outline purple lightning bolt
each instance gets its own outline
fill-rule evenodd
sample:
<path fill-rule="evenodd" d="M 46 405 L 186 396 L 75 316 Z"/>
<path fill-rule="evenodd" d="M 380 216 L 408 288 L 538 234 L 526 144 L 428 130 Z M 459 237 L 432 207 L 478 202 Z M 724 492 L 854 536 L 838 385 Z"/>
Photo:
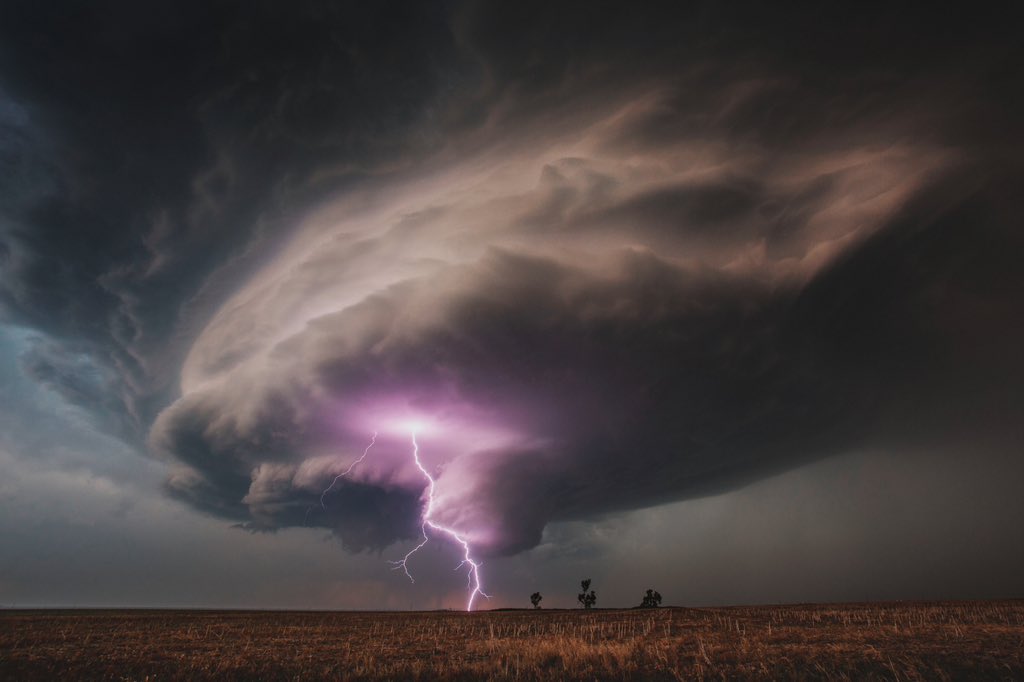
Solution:
<path fill-rule="evenodd" d="M 413 448 L 413 458 L 417 467 L 427 481 L 426 498 L 426 507 L 422 514 L 421 530 L 423 539 L 419 544 L 405 555 L 401 560 L 388 562 L 394 565 L 395 570 L 401 569 L 414 584 L 415 580 L 408 570 L 407 561 L 430 540 L 427 531 L 428 527 L 437 532 L 444 533 L 461 546 L 463 551 L 463 559 L 456 567 L 456 571 L 467 563 L 470 567 L 467 577 L 467 582 L 470 592 L 467 604 L 467 611 L 471 611 L 475 600 L 478 595 L 490 598 L 482 589 L 479 570 L 482 564 L 473 559 L 469 542 L 455 530 L 437 523 L 430 518 L 433 510 L 434 500 L 435 481 L 419 459 L 419 450 L 415 427 L 410 431 Z M 334 478 L 332 482 L 323 492 L 320 499 L 321 507 L 325 509 L 325 497 L 339 480 L 347 475 L 366 458 L 370 450 L 374 446 L 378 433 L 374 431 L 371 441 L 359 458 L 350 464 L 346 470 Z"/>
<path fill-rule="evenodd" d="M 326 511 L 325 501 L 325 497 L 339 480 L 349 474 L 356 465 L 363 461 L 374 444 L 377 436 L 376 430 L 373 434 L 370 444 L 365 448 L 363 455 L 350 464 L 348 468 L 342 473 L 336 476 L 331 483 L 322 493 L 320 498 L 321 508 Z M 306 509 L 303 525 L 307 525 L 310 512 L 315 508 L 311 506 Z"/>
<path fill-rule="evenodd" d="M 377 435 L 375 430 L 370 443 L 365 449 L 363 454 L 358 459 L 351 463 L 347 469 L 342 473 L 336 476 L 332 482 L 323 492 L 320 498 L 321 506 L 325 510 L 325 497 L 328 493 L 340 479 L 348 475 L 354 467 L 363 461 L 375 443 Z"/>
<path fill-rule="evenodd" d="M 470 590 L 466 610 L 471 612 L 475 598 L 479 595 L 490 598 L 482 589 L 479 571 L 481 564 L 471 557 L 471 549 L 467 540 L 455 530 L 432 521 L 430 517 L 433 509 L 435 482 L 433 478 L 423 465 L 418 456 L 419 451 L 415 430 L 411 430 L 411 437 L 413 448 L 413 457 L 416 465 L 428 483 L 426 492 L 427 500 L 426 507 L 422 515 L 423 522 L 421 526 L 423 540 L 400 560 L 391 562 L 394 566 L 395 570 L 402 569 L 411 581 L 415 582 L 407 567 L 407 563 L 411 556 L 427 544 L 429 540 L 427 528 L 446 534 L 463 548 L 463 559 L 456 569 L 468 564 L 470 568 L 467 576 L 468 586 Z"/>

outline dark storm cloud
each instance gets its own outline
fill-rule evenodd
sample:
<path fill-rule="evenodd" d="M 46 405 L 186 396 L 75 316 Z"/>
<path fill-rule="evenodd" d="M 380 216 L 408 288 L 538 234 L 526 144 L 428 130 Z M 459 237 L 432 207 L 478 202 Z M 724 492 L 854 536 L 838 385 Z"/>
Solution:
<path fill-rule="evenodd" d="M 274 350 L 294 378 L 275 381 L 266 400 L 307 392 L 294 384 L 312 381 L 340 412 L 355 409 L 359 398 L 375 391 L 396 391 L 430 411 L 451 403 L 482 406 L 544 445 L 475 452 L 443 472 L 458 481 L 458 517 L 469 527 L 500 528 L 500 535 L 478 543 L 499 554 L 535 546 L 546 523 L 723 490 L 808 459 L 863 448 L 940 442 L 973 430 L 998 430 L 1011 445 L 1023 405 L 1016 391 L 1024 366 L 1014 350 L 1024 339 L 1020 324 L 1006 324 L 1021 307 L 1022 281 L 1013 259 L 989 250 L 997 245 L 1004 255 L 1021 246 L 1019 235 L 1007 230 L 1007 198 L 970 188 L 970 177 L 958 176 L 914 202 L 875 235 L 804 287 L 765 287 L 763 283 L 677 267 L 649 253 L 624 253 L 597 274 L 547 260 L 495 252 L 474 265 L 376 295 L 360 304 L 321 319 Z M 206 490 L 215 499 L 238 499 L 249 484 L 247 470 L 259 461 L 294 458 L 327 447 L 317 429 L 319 412 L 300 413 L 306 397 L 237 409 L 231 382 L 184 399 L 167 413 L 157 433 L 218 446 L 218 452 L 188 461 L 202 471 L 237 463 L 233 486 Z M 267 473 L 296 500 L 306 502 L 316 488 L 298 483 L 294 466 Z M 259 415 L 240 431 L 237 420 L 224 421 L 235 410 L 257 409 Z M 289 515 L 264 509 L 258 499 L 246 498 L 252 509 L 287 526 Z M 972 254 L 957 245 L 965 219 L 972 225 Z M 185 457 L 188 449 L 170 444 L 163 447 Z M 987 263 L 984 272 L 971 270 L 979 256 Z M 985 299 L 988 313 L 978 311 L 978 295 Z M 380 537 L 380 545 L 403 536 Z"/>
<path fill-rule="evenodd" d="M 450 48 L 444 16 L 431 9 L 385 5 L 334 7 L 315 2 L 287 9 L 234 3 L 204 4 L 61 3 L 48 5 L 7 3 L 1 15 L 0 83 L 16 111 L 3 124 L 15 137 L 4 145 L 5 190 L 3 243 L 5 282 L 0 295 L 7 316 L 74 344 L 91 343 L 93 353 L 120 373 L 122 400 L 138 413 L 142 429 L 170 394 L 182 348 L 223 296 L 273 244 L 282 221 L 328 186 L 339 186 L 400 160 L 409 125 L 423 117 L 433 97 L 456 72 L 438 70 Z M 326 169 L 336 177 L 332 182 L 312 183 L 309 177 Z M 25 202 L 19 182 L 44 195 Z"/>
<path fill-rule="evenodd" d="M 319 494 L 362 449 L 375 401 L 396 401 L 437 418 L 472 446 L 439 437 L 439 511 L 493 555 L 536 546 L 546 524 L 726 490 L 798 463 L 862 447 L 915 446 L 983 430 L 1008 447 L 1019 442 L 1022 324 L 1020 165 L 1022 90 L 1013 21 L 993 10 L 952 18 L 820 8 L 792 13 L 735 5 L 538 7 L 527 5 L 256 5 L 40 7 L 15 3 L 0 10 L 0 85 L 5 102 L 3 168 L 28 191 L 4 191 L 0 298 L 7 316 L 48 336 L 24 361 L 28 372 L 66 397 L 100 412 L 109 429 L 142 435 L 175 466 L 167 489 L 199 508 L 264 530 L 308 523 L 333 528 L 350 549 L 377 548 L 415 535 L 421 481 L 402 468 L 402 442 L 391 443 L 321 509 Z"/>
<path fill-rule="evenodd" d="M 1016 258 L 1024 245 L 1019 200 L 1015 188 L 1023 177 L 1018 169 L 973 167 L 937 182 L 919 195 L 888 226 L 804 288 L 797 314 L 816 344 L 827 350 L 827 361 L 843 370 L 855 385 L 884 387 L 888 397 L 877 405 L 885 414 L 879 428 L 891 437 L 941 442 L 943 434 L 1003 436 L 1008 444 L 1020 444 L 1019 420 L 1024 406 L 1019 388 L 1024 377 L 1024 360 L 1015 350 L 1024 339 L 1021 311 L 1024 306 L 1024 280 Z"/>

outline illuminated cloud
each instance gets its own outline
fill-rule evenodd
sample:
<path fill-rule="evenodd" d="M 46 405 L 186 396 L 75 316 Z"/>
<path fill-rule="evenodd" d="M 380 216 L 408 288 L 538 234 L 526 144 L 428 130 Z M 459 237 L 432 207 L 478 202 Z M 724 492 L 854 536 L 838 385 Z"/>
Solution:
<path fill-rule="evenodd" d="M 546 524 L 728 489 L 770 472 L 863 445 L 881 410 L 905 408 L 891 392 L 903 375 L 851 374 L 851 364 L 889 362 L 902 345 L 926 342 L 889 318 L 873 331 L 894 348 L 866 348 L 840 360 L 847 340 L 831 337 L 836 309 L 818 293 L 850 269 L 883 278 L 900 276 L 899 243 L 958 205 L 974 188 L 947 189 L 954 171 L 950 153 L 929 147 L 871 148 L 852 135 L 848 144 L 732 154 L 716 151 L 713 139 L 691 155 L 685 142 L 670 138 L 655 152 L 625 145 L 630 120 L 662 105 L 653 95 L 587 118 L 568 142 L 530 127 L 533 145 L 492 152 L 322 207 L 222 306 L 192 344 L 182 372 L 182 396 L 156 419 L 151 443 L 188 467 L 169 489 L 210 509 L 231 502 L 234 514 L 268 528 L 311 523 L 363 538 L 350 546 L 383 546 L 416 536 L 417 506 L 390 498 L 418 494 L 424 482 L 408 466 L 409 420 L 433 427 L 421 436 L 425 461 L 437 470 L 436 518 L 461 529 L 484 553 L 507 554 L 535 547 Z M 370 541 L 359 516 L 337 509 L 306 514 L 325 487 L 361 453 L 370 434 L 379 431 L 382 443 L 337 494 L 337 504 L 365 487 L 388 501 L 373 508 L 404 509 L 409 517 L 377 526 Z M 901 310 L 922 293 L 914 286 L 890 291 L 891 304 Z M 922 316 L 953 314 L 953 310 L 919 310 Z M 895 248 L 895 263 L 874 255 Z"/>

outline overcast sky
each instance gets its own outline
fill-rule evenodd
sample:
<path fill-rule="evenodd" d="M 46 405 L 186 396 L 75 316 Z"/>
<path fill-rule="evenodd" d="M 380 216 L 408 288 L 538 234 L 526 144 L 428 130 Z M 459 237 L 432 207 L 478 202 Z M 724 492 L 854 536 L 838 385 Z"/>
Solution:
<path fill-rule="evenodd" d="M 0 604 L 366 608 L 464 608 L 471 579 L 454 534 L 467 543 L 492 607 L 521 606 L 539 589 L 547 606 L 573 606 L 580 578 L 593 577 L 599 606 L 633 606 L 650 586 L 674 604 L 1023 596 L 1024 586 L 1024 197 L 1024 59 L 1012 4 L 952 16 L 814 5 L 800 11 L 733 3 L 254 3 L 14 2 L 0 13 Z M 394 564 L 425 538 L 430 541 L 407 561 L 414 583 Z"/>

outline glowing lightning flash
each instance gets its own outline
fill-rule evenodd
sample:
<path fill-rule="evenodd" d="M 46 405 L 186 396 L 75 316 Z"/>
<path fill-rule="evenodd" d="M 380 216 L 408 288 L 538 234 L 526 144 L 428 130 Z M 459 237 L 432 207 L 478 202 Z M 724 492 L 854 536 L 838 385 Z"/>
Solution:
<path fill-rule="evenodd" d="M 395 570 L 402 569 L 411 581 L 416 582 L 408 570 L 407 563 L 411 556 L 427 544 L 429 540 L 427 528 L 446 534 L 463 548 L 463 559 L 456 569 L 468 564 L 470 568 L 467 577 L 468 585 L 470 592 L 466 610 L 471 612 L 475 598 L 479 595 L 490 598 L 482 589 L 479 572 L 479 568 L 482 564 L 472 559 L 468 542 L 455 530 L 432 521 L 430 517 L 433 509 L 435 482 L 433 478 L 423 465 L 418 456 L 418 446 L 415 429 L 411 431 L 411 437 L 413 448 L 413 457 L 416 465 L 428 482 L 427 493 L 427 504 L 422 516 L 423 522 L 421 526 L 423 540 L 400 560 L 391 562 L 394 566 Z"/>
<path fill-rule="evenodd" d="M 468 564 L 470 568 L 467 577 L 468 587 L 470 591 L 466 610 L 471 611 L 477 595 L 490 598 L 482 589 L 479 570 L 482 564 L 471 557 L 471 549 L 468 542 L 455 530 L 435 522 L 430 518 L 433 510 L 434 500 L 435 481 L 419 459 L 419 450 L 416 438 L 416 428 L 411 428 L 411 435 L 414 462 L 428 483 L 426 494 L 426 506 L 422 514 L 421 530 L 423 539 L 419 544 L 405 555 L 401 560 L 388 562 L 394 565 L 394 570 L 402 569 L 411 582 L 415 583 L 413 576 L 408 572 L 407 561 L 430 540 L 426 528 L 445 534 L 462 547 L 464 559 L 456 566 L 456 570 Z M 349 474 L 353 468 L 364 460 L 375 443 L 377 434 L 375 430 L 371 441 L 362 455 L 343 472 L 335 477 L 331 484 L 323 492 L 320 499 L 321 507 L 325 509 L 325 497 L 339 480 Z"/>

